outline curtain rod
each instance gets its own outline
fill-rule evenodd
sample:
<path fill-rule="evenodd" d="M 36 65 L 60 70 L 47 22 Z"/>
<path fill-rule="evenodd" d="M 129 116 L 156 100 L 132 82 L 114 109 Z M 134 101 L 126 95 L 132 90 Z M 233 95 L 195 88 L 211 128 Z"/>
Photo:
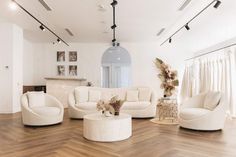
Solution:
<path fill-rule="evenodd" d="M 215 52 L 223 49 L 231 47 L 236 45 L 236 43 L 231 44 L 220 48 L 218 48 L 216 49 L 202 54 L 195 56 L 191 58 L 186 59 L 185 61 L 191 60 L 196 58 L 200 58 L 199 57 L 207 55 Z"/>

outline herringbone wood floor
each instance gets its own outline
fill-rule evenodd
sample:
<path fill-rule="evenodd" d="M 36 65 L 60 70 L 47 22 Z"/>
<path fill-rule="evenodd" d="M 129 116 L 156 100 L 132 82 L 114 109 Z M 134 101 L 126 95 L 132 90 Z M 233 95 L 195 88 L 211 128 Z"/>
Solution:
<path fill-rule="evenodd" d="M 115 157 L 119 156 L 132 157 L 210 157 L 208 156 L 217 157 L 236 157 L 236 120 L 232 121 L 228 120 L 225 128 L 223 131 L 211 132 L 200 132 L 181 129 L 177 126 L 168 126 L 155 124 L 150 122 L 149 119 L 133 119 L 133 135 L 131 138 L 124 141 L 112 143 L 102 143 L 89 141 L 83 138 L 83 124 L 82 120 L 70 120 L 66 113 L 62 124 L 58 125 L 43 127 L 24 127 L 21 122 L 20 114 L 16 114 L 12 115 L 0 115 L 0 156 L 3 157 L 80 157 L 84 156 L 89 157 Z"/>

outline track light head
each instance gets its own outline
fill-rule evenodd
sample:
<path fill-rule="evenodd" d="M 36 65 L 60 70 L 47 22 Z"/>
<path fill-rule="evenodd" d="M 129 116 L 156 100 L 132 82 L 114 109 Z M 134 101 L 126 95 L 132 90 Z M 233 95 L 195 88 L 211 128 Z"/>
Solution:
<path fill-rule="evenodd" d="M 60 43 L 61 43 L 61 41 L 58 37 L 57 42 Z"/>
<path fill-rule="evenodd" d="M 119 3 L 115 0 L 113 0 L 113 2 L 111 4 L 112 7 L 114 7 Z"/>
<path fill-rule="evenodd" d="M 114 29 L 118 26 L 115 24 L 111 26 L 111 29 Z"/>
<path fill-rule="evenodd" d="M 112 41 L 113 43 L 116 42 L 116 39 L 113 39 Z"/>
<path fill-rule="evenodd" d="M 216 9 L 221 5 L 221 1 L 217 0 L 214 6 L 215 9 L 216 7 Z"/>
<path fill-rule="evenodd" d="M 188 22 L 185 26 L 186 30 L 190 30 L 190 28 L 188 24 Z"/>
<path fill-rule="evenodd" d="M 43 31 L 45 31 L 45 27 L 42 25 L 40 25 L 39 28 Z"/>
<path fill-rule="evenodd" d="M 169 37 L 169 43 L 173 42 L 172 41 L 171 37 L 170 39 Z"/>
<path fill-rule="evenodd" d="M 117 46 L 120 46 L 120 43 L 117 43 Z"/>

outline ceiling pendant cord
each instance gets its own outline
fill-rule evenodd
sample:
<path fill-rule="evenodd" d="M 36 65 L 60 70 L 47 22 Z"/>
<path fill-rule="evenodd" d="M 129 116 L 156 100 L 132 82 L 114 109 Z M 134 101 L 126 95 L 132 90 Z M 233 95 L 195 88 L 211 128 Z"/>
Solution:
<path fill-rule="evenodd" d="M 115 8 L 118 3 L 116 0 L 112 0 L 114 1 L 111 3 L 111 5 L 113 9 L 113 25 L 111 27 L 112 31 L 113 29 L 113 34 L 112 45 L 115 46 L 120 45 L 116 43 L 117 39 L 116 41 L 116 26 L 117 28 L 116 21 L 116 8 Z"/>

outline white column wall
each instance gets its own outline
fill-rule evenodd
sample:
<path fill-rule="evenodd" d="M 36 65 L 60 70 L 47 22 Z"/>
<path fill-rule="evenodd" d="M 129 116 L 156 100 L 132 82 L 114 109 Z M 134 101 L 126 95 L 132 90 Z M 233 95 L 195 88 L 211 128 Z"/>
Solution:
<path fill-rule="evenodd" d="M 22 64 L 23 42 L 23 33 L 22 29 L 15 25 L 6 23 L 0 23 L 0 41 L 1 45 L 0 54 L 0 105 L 0 113 L 12 113 L 20 111 L 20 97 L 22 93 L 22 83 L 23 79 L 22 74 Z"/>

